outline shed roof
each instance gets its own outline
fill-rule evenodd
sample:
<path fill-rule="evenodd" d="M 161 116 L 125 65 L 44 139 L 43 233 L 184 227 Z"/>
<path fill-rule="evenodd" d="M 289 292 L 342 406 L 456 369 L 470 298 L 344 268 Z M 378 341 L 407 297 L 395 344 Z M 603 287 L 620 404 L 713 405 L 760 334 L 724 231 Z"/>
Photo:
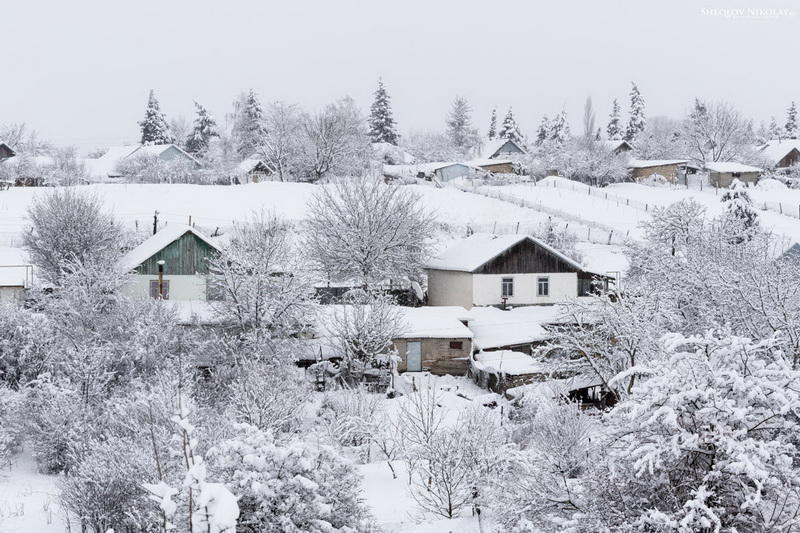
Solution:
<path fill-rule="evenodd" d="M 119 262 L 120 267 L 126 271 L 132 271 L 148 259 L 174 242 L 187 233 L 191 233 L 201 240 L 205 242 L 214 249 L 221 251 L 220 247 L 209 238 L 191 226 L 180 224 L 169 224 L 124 255 Z"/>
<path fill-rule="evenodd" d="M 738 173 L 759 172 L 763 171 L 760 168 L 742 164 L 737 162 L 710 162 L 705 164 L 705 168 L 711 172 L 724 173 Z"/>
<path fill-rule="evenodd" d="M 469 321 L 468 326 L 473 333 L 473 341 L 475 349 L 480 350 L 527 344 L 544 340 L 550 337 L 550 333 L 541 326 L 543 320 L 540 311 L 531 307 L 521 307 L 508 310 L 502 310 L 495 307 L 473 307 L 469 313 L 472 317 Z"/>
<path fill-rule="evenodd" d="M 396 306 L 398 317 L 401 323 L 400 330 L 396 338 L 403 339 L 427 338 L 446 339 L 470 339 L 474 336 L 472 332 L 464 323 L 472 317 L 465 308 L 456 306 L 426 307 L 414 308 L 410 307 Z M 350 305 L 337 305 L 320 305 L 317 312 L 318 335 L 323 339 L 333 339 L 333 334 L 330 328 L 337 316 L 341 316 L 354 306 Z"/>
<path fill-rule="evenodd" d="M 686 164 L 690 161 L 686 160 L 643 160 L 631 159 L 628 164 L 628 168 L 647 168 L 661 166 L 666 166 Z"/>
<path fill-rule="evenodd" d="M 584 271 L 583 267 L 577 262 L 530 235 L 508 235 L 475 234 L 454 243 L 426 265 L 430 269 L 469 272 L 473 272 L 505 251 L 523 241 L 528 240 L 539 246 L 549 253 L 557 257 L 579 271 Z"/>
<path fill-rule="evenodd" d="M 504 138 L 497 138 L 495 139 L 487 139 L 481 151 L 481 157 L 490 159 L 496 156 L 507 143 L 510 143 L 518 149 L 521 153 L 526 153 L 525 149 L 518 143 L 510 139 Z"/>

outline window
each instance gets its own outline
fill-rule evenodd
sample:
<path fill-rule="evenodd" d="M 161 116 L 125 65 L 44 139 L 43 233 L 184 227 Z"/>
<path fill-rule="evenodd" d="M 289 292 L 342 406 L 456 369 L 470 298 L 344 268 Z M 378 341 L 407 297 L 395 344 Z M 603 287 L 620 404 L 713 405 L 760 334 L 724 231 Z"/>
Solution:
<path fill-rule="evenodd" d="M 463 341 L 450 341 L 449 344 L 449 348 L 455 350 L 461 350 L 463 347 Z"/>
<path fill-rule="evenodd" d="M 539 277 L 537 280 L 537 296 L 549 296 L 549 277 Z"/>
<path fill-rule="evenodd" d="M 150 297 L 156 299 L 160 298 L 159 291 L 159 280 L 150 280 Z M 163 290 L 163 294 L 160 296 L 164 298 L 162 299 L 169 300 L 169 280 L 163 280 L 162 284 Z"/>
<path fill-rule="evenodd" d="M 502 297 L 513 297 L 513 278 L 502 278 L 501 287 L 501 293 Z"/>

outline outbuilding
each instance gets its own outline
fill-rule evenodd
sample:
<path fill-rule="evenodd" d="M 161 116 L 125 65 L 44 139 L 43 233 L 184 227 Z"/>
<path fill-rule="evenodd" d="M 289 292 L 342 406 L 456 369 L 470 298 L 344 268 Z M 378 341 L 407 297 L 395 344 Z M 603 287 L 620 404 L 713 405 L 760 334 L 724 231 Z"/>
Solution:
<path fill-rule="evenodd" d="M 764 160 L 775 168 L 786 168 L 800 163 L 800 140 L 796 139 L 779 139 L 769 141 L 760 147 L 760 154 Z"/>
<path fill-rule="evenodd" d="M 655 176 L 656 177 L 660 176 L 670 182 L 675 182 L 685 178 L 686 174 L 686 166 L 689 160 L 638 160 L 634 159 L 628 162 L 628 167 L 631 177 L 637 181 Z"/>
<path fill-rule="evenodd" d="M 709 174 L 709 183 L 713 186 L 726 188 L 730 186 L 733 180 L 737 179 L 743 183 L 756 184 L 763 169 L 735 162 L 711 162 L 704 165 Z"/>

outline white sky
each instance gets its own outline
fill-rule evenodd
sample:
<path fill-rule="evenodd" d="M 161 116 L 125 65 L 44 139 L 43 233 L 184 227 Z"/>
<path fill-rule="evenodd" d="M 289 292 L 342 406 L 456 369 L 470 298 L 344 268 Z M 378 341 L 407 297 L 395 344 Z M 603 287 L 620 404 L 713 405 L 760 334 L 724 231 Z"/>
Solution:
<path fill-rule="evenodd" d="M 443 118 L 455 94 L 463 95 L 473 104 L 475 125 L 485 131 L 491 106 L 497 106 L 500 118 L 511 104 L 524 131 L 532 134 L 542 115 L 567 110 L 574 129 L 579 132 L 583 101 L 591 94 L 602 127 L 615 95 L 626 110 L 631 79 L 637 82 L 646 100 L 648 115 L 682 116 L 695 96 L 730 101 L 758 122 L 776 114 L 782 119 L 791 99 L 800 100 L 799 42 L 800 6 L 787 0 L 772 2 L 739 1 L 711 2 L 573 1 L 379 0 L 195 1 L 113 0 L 7 0 L 0 10 L 0 47 L 3 51 L 0 90 L 0 123 L 25 122 L 55 143 L 75 145 L 84 149 L 136 140 L 149 88 L 154 88 L 167 115 L 193 117 L 192 98 L 202 102 L 221 121 L 236 94 L 253 86 L 263 101 L 284 99 L 313 109 L 348 93 L 366 110 L 379 75 L 388 85 L 400 131 L 443 128 Z M 753 18 L 727 17 L 722 10 L 710 14 L 702 10 L 735 8 L 786 9 L 791 13 Z"/>

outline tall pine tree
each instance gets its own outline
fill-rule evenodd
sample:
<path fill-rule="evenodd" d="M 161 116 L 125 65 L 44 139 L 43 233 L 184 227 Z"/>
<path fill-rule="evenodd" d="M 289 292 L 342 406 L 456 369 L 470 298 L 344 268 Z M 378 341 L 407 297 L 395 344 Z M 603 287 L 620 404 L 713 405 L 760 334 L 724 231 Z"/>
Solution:
<path fill-rule="evenodd" d="M 148 145 L 169 144 L 174 141 L 165 114 L 161 112 L 159 103 L 152 89 L 151 88 L 149 96 L 144 119 L 138 123 L 141 128 L 141 144 Z"/>
<path fill-rule="evenodd" d="M 256 153 L 262 142 L 265 131 L 264 125 L 263 110 L 260 102 L 254 90 L 250 89 L 248 93 L 239 100 L 233 128 L 233 134 L 236 140 L 236 151 L 241 158 L 246 158 Z"/>
<path fill-rule="evenodd" d="M 496 108 L 493 108 L 491 113 L 490 122 L 488 133 L 489 140 L 494 140 L 497 135 L 497 121 Z"/>
<path fill-rule="evenodd" d="M 787 111 L 787 118 L 786 123 L 784 127 L 786 137 L 790 139 L 797 139 L 798 132 L 797 113 L 796 106 L 793 100 L 791 104 Z"/>
<path fill-rule="evenodd" d="M 457 97 L 454 101 L 446 120 L 447 130 L 447 134 L 452 144 L 459 149 L 468 149 L 475 145 L 477 135 L 477 131 L 472 127 L 471 118 L 471 107 L 465 98 Z"/>
<path fill-rule="evenodd" d="M 517 143 L 522 143 L 523 138 L 518 126 L 514 117 L 512 108 L 509 108 L 498 133 L 499 138 L 511 140 Z"/>
<path fill-rule="evenodd" d="M 630 115 L 624 137 L 625 140 L 631 142 L 635 140 L 639 134 L 643 132 L 646 126 L 645 107 L 645 102 L 636 84 L 632 82 L 632 89 L 630 93 Z"/>
<path fill-rule="evenodd" d="M 537 129 L 535 145 L 540 145 L 544 143 L 549 138 L 550 126 L 550 122 L 547 116 L 544 115 Z"/>
<path fill-rule="evenodd" d="M 548 139 L 557 143 L 562 144 L 568 140 L 570 136 L 570 130 L 567 118 L 566 111 L 562 110 L 560 114 L 555 117 L 550 123 L 550 128 L 548 134 Z"/>
<path fill-rule="evenodd" d="M 610 140 L 620 140 L 622 137 L 622 132 L 620 122 L 620 106 L 617 99 L 615 98 L 612 103 L 612 110 L 609 116 L 609 120 L 606 131 L 607 137 Z"/>
<path fill-rule="evenodd" d="M 396 131 L 396 127 L 391 108 L 390 98 L 380 77 L 378 81 L 378 86 L 374 94 L 374 101 L 370 109 L 369 124 L 370 128 L 369 135 L 372 142 L 385 142 L 393 145 L 397 145 L 398 137 Z"/>
<path fill-rule="evenodd" d="M 196 115 L 192 130 L 189 134 L 186 140 L 186 150 L 191 153 L 196 155 L 203 156 L 207 153 L 211 139 L 214 137 L 219 137 L 216 127 L 216 122 L 213 117 L 209 114 L 205 107 L 195 101 Z"/>
<path fill-rule="evenodd" d="M 782 128 L 778 125 L 776 119 L 772 115 L 770 123 L 768 127 L 768 135 L 770 140 L 781 140 L 784 135 Z"/>

